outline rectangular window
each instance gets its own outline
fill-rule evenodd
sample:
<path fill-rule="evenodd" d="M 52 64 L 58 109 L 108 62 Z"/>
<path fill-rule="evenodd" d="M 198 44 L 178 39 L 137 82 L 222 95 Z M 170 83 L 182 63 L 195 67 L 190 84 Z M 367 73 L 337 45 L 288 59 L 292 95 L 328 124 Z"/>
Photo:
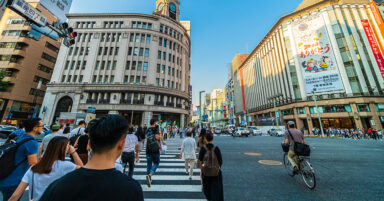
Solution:
<path fill-rule="evenodd" d="M 95 70 L 98 70 L 100 66 L 100 61 L 97 61 L 96 63 Z"/>
<path fill-rule="evenodd" d="M 80 69 L 81 65 L 81 61 L 77 61 L 76 70 Z"/>
<path fill-rule="evenodd" d="M 109 53 L 109 55 L 113 55 L 114 49 L 115 48 L 111 47 Z"/>
<path fill-rule="evenodd" d="M 148 28 L 146 29 L 151 30 L 152 28 L 152 24 L 150 23 L 148 23 Z"/>
<path fill-rule="evenodd" d="M 161 65 L 159 64 L 157 64 L 157 71 L 155 72 L 160 73 L 161 71 Z"/>
<path fill-rule="evenodd" d="M 66 61 L 65 68 L 66 71 L 69 67 L 70 61 Z"/>
<path fill-rule="evenodd" d="M 147 28 L 147 24 L 145 23 L 144 22 L 142 28 L 145 29 Z"/>
<path fill-rule="evenodd" d="M 149 57 L 149 48 L 146 48 L 145 51 L 145 57 Z"/>
<path fill-rule="evenodd" d="M 84 53 L 84 49 L 85 51 L 84 47 L 81 47 L 80 51 L 80 55 L 83 55 Z"/>
<path fill-rule="evenodd" d="M 93 38 L 93 33 L 90 33 L 88 38 L 88 42 L 92 42 L 91 41 Z"/>
<path fill-rule="evenodd" d="M 72 55 L 73 51 L 73 47 L 70 47 L 68 55 Z"/>
<path fill-rule="evenodd" d="M 137 43 L 140 42 L 140 34 L 136 34 L 135 39 L 136 44 Z"/>
<path fill-rule="evenodd" d="M 137 28 L 141 29 L 142 27 L 142 26 L 141 22 L 138 22 L 137 24 Z"/>
<path fill-rule="evenodd" d="M 71 82 L 72 76 L 70 74 L 67 79 L 67 82 Z"/>
<path fill-rule="evenodd" d="M 112 36 L 112 42 L 115 42 L 116 40 L 116 33 L 113 33 Z"/>
<path fill-rule="evenodd" d="M 83 37 L 82 43 L 83 42 L 85 42 L 88 35 L 88 34 L 85 33 Z"/>
<path fill-rule="evenodd" d="M 90 51 L 90 47 L 87 47 L 86 50 L 85 55 L 88 55 Z"/>
<path fill-rule="evenodd" d="M 168 59 L 168 61 L 171 62 L 172 56 L 169 52 Z"/>
<path fill-rule="evenodd" d="M 138 66 L 137 70 L 140 71 L 142 70 L 142 61 L 140 61 L 138 62 Z"/>
<path fill-rule="evenodd" d="M 162 65 L 161 72 L 163 74 L 165 74 L 165 65 Z"/>
<path fill-rule="evenodd" d="M 111 34 L 109 32 L 107 35 L 107 41 L 108 43 L 111 39 Z"/>
<path fill-rule="evenodd" d="M 134 40 L 134 36 L 133 32 L 130 36 L 130 42 L 133 42 Z"/>
<path fill-rule="evenodd" d="M 86 68 L 87 61 L 83 61 L 82 66 L 82 70 L 85 70 Z"/>
<path fill-rule="evenodd" d="M 115 55 L 118 55 L 119 49 L 119 47 L 116 47 L 115 50 Z"/>
<path fill-rule="evenodd" d="M 112 70 L 116 70 L 117 62 L 118 61 L 113 61 Z"/>
<path fill-rule="evenodd" d="M 148 70 L 148 62 L 144 62 L 143 70 L 146 71 Z"/>
<path fill-rule="evenodd" d="M 98 79 L 98 83 L 101 84 L 102 82 L 102 76 L 100 75 Z"/>
<path fill-rule="evenodd" d="M 132 63 L 131 70 L 136 70 L 136 61 L 133 61 Z"/>
<path fill-rule="evenodd" d="M 172 68 L 172 76 L 175 76 L 175 68 Z"/>
<path fill-rule="evenodd" d="M 63 75 L 61 81 L 62 83 L 65 82 L 66 75 Z"/>
<path fill-rule="evenodd" d="M 101 42 L 104 42 L 106 38 L 106 34 L 104 32 L 101 36 Z"/>
<path fill-rule="evenodd" d="M 158 78 L 156 78 L 156 81 L 155 86 L 159 86 L 160 82 L 160 79 Z"/>
<path fill-rule="evenodd" d="M 71 70 L 73 70 L 76 64 L 76 61 L 72 61 L 71 66 Z"/>
<path fill-rule="evenodd" d="M 120 42 L 121 40 L 122 35 L 119 33 L 117 36 L 117 42 Z"/>
<path fill-rule="evenodd" d="M 160 25 L 160 32 L 163 32 L 163 27 L 164 26 Z"/>
<path fill-rule="evenodd" d="M 142 34 L 141 37 L 141 43 L 144 43 L 146 39 L 145 34 Z"/>
<path fill-rule="evenodd" d="M 93 84 L 95 84 L 97 80 L 97 76 L 95 75 L 94 74 L 92 81 Z"/>
<path fill-rule="evenodd" d="M 103 61 L 102 60 L 101 70 L 104 70 L 105 66 L 105 63 L 107 62 Z"/>
<path fill-rule="evenodd" d="M 133 56 L 137 56 L 138 54 L 138 48 L 136 47 L 135 46 Z"/>
<path fill-rule="evenodd" d="M 109 77 L 110 76 L 105 76 L 104 78 L 104 82 L 105 84 L 108 83 Z"/>
<path fill-rule="evenodd" d="M 161 59 L 161 51 L 158 51 L 158 59 Z"/>
<path fill-rule="evenodd" d="M 159 41 L 159 46 L 162 46 L 162 38 L 160 36 Z"/>
<path fill-rule="evenodd" d="M 78 55 L 79 47 L 76 47 L 75 50 L 74 55 Z"/>
<path fill-rule="evenodd" d="M 108 47 L 104 47 L 104 55 L 107 55 L 108 51 Z"/>
<path fill-rule="evenodd" d="M 144 48 L 140 48 L 139 52 L 139 56 L 143 56 L 144 54 Z"/>
<path fill-rule="evenodd" d="M 113 84 L 114 82 L 114 76 L 112 75 L 110 79 L 110 83 Z"/>
<path fill-rule="evenodd" d="M 172 47 L 172 41 L 169 41 L 169 49 L 173 48 Z"/>
<path fill-rule="evenodd" d="M 83 81 L 83 75 L 80 75 L 79 79 L 79 83 L 82 83 Z"/>
<path fill-rule="evenodd" d="M 171 68 L 172 67 L 168 66 L 168 75 L 171 75 Z"/>
<path fill-rule="evenodd" d="M 165 87 L 169 88 L 170 86 L 170 80 L 167 80 L 167 86 Z"/>
<path fill-rule="evenodd" d="M 124 76 L 124 84 L 128 84 L 128 76 Z"/>
<path fill-rule="evenodd" d="M 130 68 L 130 61 L 127 61 L 126 64 L 126 68 L 124 69 L 129 70 Z"/>
<path fill-rule="evenodd" d="M 77 75 L 74 75 L 73 80 L 74 83 L 77 82 Z"/>
<path fill-rule="evenodd" d="M 132 55 L 132 47 L 129 47 L 128 54 L 129 56 Z"/>
<path fill-rule="evenodd" d="M 146 43 L 149 44 L 151 40 L 151 35 L 147 35 L 146 39 Z"/>
<path fill-rule="evenodd" d="M 135 28 L 137 27 L 136 22 L 132 22 L 132 26 L 130 27 Z"/>
<path fill-rule="evenodd" d="M 107 64 L 107 70 L 110 70 L 111 68 L 111 61 L 108 61 Z"/>
<path fill-rule="evenodd" d="M 166 52 L 163 52 L 163 59 L 165 62 L 166 58 Z"/>
<path fill-rule="evenodd" d="M 139 86 L 140 82 L 140 76 L 136 76 L 136 84 L 138 84 Z"/>
<path fill-rule="evenodd" d="M 164 47 L 168 46 L 167 45 L 167 39 L 164 39 L 163 46 Z"/>
<path fill-rule="evenodd" d="M 128 83 L 133 84 L 134 84 L 134 76 L 130 76 L 130 82 Z"/>
<path fill-rule="evenodd" d="M 174 86 L 174 81 L 172 81 L 171 83 L 171 87 L 173 90 Z"/>
<path fill-rule="evenodd" d="M 141 84 L 146 85 L 146 76 L 143 76 L 142 79 Z"/>
<path fill-rule="evenodd" d="M 98 55 L 102 55 L 103 48 L 101 47 L 99 47 Z"/>

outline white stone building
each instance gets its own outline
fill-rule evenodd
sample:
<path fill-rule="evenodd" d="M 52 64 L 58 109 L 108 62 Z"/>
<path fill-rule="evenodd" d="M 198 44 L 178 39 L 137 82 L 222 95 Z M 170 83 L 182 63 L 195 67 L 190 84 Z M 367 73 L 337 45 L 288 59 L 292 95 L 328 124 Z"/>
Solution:
<path fill-rule="evenodd" d="M 51 82 L 48 86 L 40 115 L 46 124 L 51 124 L 55 122 L 62 112 L 87 113 L 88 107 L 95 107 L 97 118 L 109 114 L 119 114 L 125 117 L 133 125 L 145 125 L 152 118 L 175 122 L 180 126 L 185 126 L 190 109 L 189 100 L 191 42 L 190 37 L 190 22 L 179 21 L 179 0 L 157 0 L 156 5 L 156 10 L 152 15 L 124 13 L 120 14 L 68 14 L 69 25 L 73 27 L 78 34 L 75 45 L 69 48 L 63 46 L 61 47 Z"/>

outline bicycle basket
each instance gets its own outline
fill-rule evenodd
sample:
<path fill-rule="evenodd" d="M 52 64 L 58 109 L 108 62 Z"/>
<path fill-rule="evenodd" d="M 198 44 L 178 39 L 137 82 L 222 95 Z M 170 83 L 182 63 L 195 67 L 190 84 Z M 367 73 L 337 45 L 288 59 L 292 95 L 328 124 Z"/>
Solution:
<path fill-rule="evenodd" d="M 281 145 L 284 152 L 288 152 L 289 150 L 290 144 L 284 144 L 282 143 Z"/>

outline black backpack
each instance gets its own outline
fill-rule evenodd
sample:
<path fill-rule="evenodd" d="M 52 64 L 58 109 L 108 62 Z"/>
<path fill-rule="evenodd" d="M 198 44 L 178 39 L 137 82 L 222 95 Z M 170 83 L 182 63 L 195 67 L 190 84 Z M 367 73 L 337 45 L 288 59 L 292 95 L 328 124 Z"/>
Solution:
<path fill-rule="evenodd" d="M 147 129 L 146 137 L 147 139 L 147 150 L 151 153 L 155 153 L 159 152 L 160 147 L 158 142 L 155 137 L 155 136 L 157 129 L 158 128 L 151 128 Z"/>
<path fill-rule="evenodd" d="M 81 135 L 81 133 L 80 135 L 81 128 L 79 128 L 77 134 L 73 136 L 69 139 L 70 143 L 70 145 L 74 146 L 74 145 L 76 141 Z"/>
<path fill-rule="evenodd" d="M 24 162 L 28 159 L 26 158 L 22 161 L 16 165 L 15 164 L 15 157 L 17 149 L 23 144 L 27 142 L 36 139 L 31 138 L 27 138 L 17 143 L 14 141 L 12 141 L 1 146 L 0 147 L 0 170 L 1 168 L 0 175 L 0 179 L 4 179 L 10 175 L 14 170 Z"/>

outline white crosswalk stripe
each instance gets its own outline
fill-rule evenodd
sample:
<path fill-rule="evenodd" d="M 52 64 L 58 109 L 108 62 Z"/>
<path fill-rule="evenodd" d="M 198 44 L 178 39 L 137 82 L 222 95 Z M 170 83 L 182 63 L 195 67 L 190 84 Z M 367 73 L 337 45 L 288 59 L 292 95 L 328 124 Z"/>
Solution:
<path fill-rule="evenodd" d="M 140 154 L 140 162 L 135 164 L 135 166 L 133 178 L 137 180 L 141 184 L 144 194 L 145 201 L 202 201 L 206 199 L 202 192 L 200 177 L 200 169 L 196 168 L 195 167 L 191 181 L 187 174 L 186 176 L 184 160 L 179 158 L 181 144 L 183 139 L 176 138 L 166 141 L 167 146 L 167 150 L 166 154 L 160 154 L 160 164 L 156 172 L 152 178 L 152 184 L 149 188 L 146 183 L 146 164 L 147 166 L 145 146 Z M 128 172 L 127 168 L 126 172 Z"/>

